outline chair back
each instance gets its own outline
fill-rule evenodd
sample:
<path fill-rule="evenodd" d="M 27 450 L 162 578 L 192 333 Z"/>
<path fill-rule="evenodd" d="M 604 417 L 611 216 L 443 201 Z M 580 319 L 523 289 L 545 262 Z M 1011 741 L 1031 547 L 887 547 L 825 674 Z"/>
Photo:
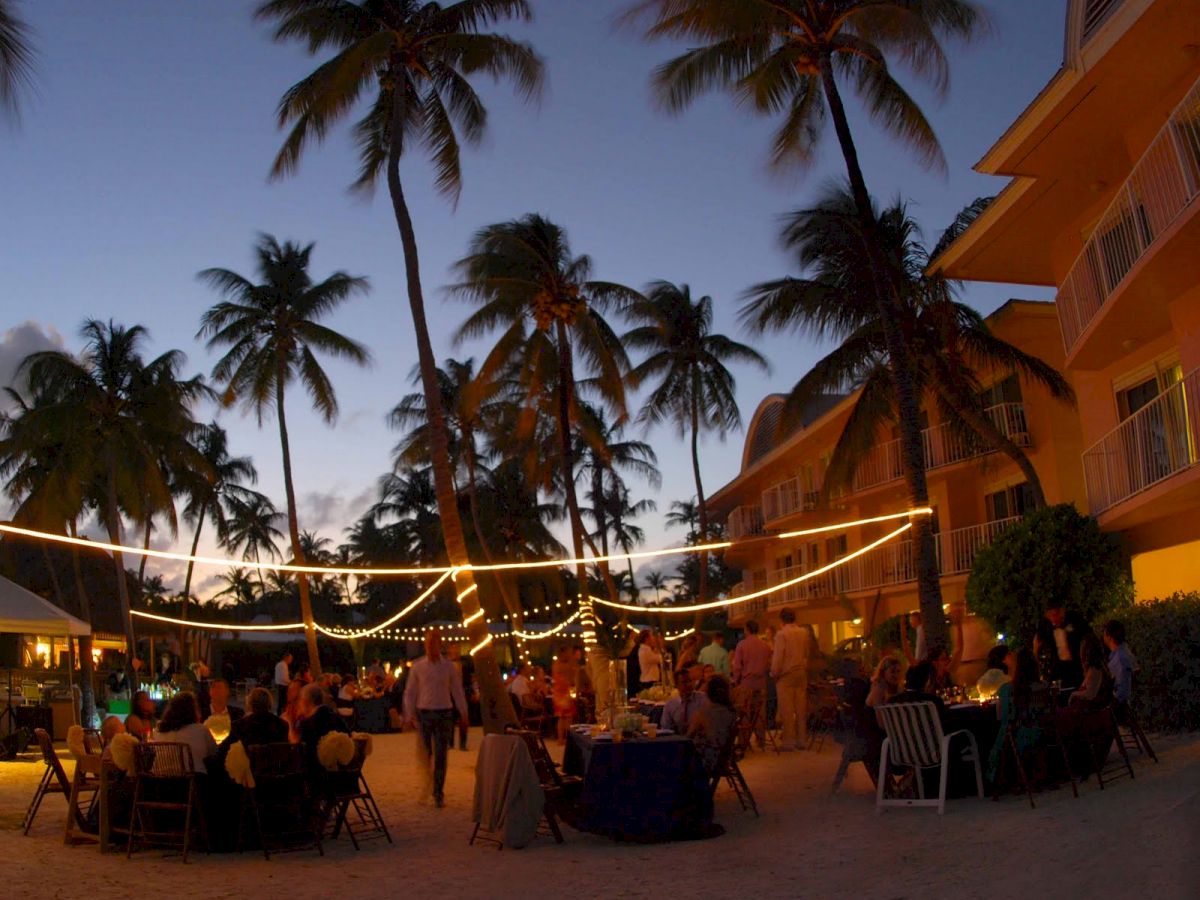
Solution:
<path fill-rule="evenodd" d="M 937 708 L 933 702 L 923 701 L 911 703 L 885 704 L 875 707 L 889 740 L 889 754 L 891 763 L 922 768 L 934 767 L 941 764 L 941 749 L 943 734 Z"/>
<path fill-rule="evenodd" d="M 544 786 L 556 786 L 560 784 L 560 777 L 540 733 L 529 729 L 516 729 L 509 727 L 505 732 L 519 736 L 524 742 L 530 754 L 539 778 L 540 783 Z"/>
<path fill-rule="evenodd" d="M 135 745 L 135 763 L 138 777 L 147 777 L 169 779 L 191 778 L 195 773 L 191 749 L 188 744 L 176 742 L 149 742 Z"/>
<path fill-rule="evenodd" d="M 102 754 L 104 747 L 104 743 L 102 734 L 98 729 L 90 728 L 83 728 L 83 743 L 85 751 L 88 755 L 98 755 Z"/>
<path fill-rule="evenodd" d="M 250 762 L 251 770 L 256 781 L 303 774 L 305 770 L 304 745 L 282 742 L 251 745 L 246 748 Z"/>
<path fill-rule="evenodd" d="M 57 755 L 51 736 L 44 728 L 34 728 L 34 734 L 46 765 L 53 773 L 56 781 L 65 792 L 70 793 L 71 783 L 66 774 Z"/>

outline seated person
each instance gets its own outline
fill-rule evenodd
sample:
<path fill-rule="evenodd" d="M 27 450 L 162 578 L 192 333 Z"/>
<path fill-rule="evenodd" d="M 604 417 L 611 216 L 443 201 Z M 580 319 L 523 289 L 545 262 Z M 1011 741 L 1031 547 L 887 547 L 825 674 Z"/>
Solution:
<path fill-rule="evenodd" d="M 1015 653 L 1009 649 L 1006 644 L 1001 643 L 993 647 L 988 653 L 985 672 L 979 678 L 976 685 L 980 695 L 986 699 L 993 697 L 997 694 L 1002 684 L 1010 682 L 1010 674 L 1015 665 Z"/>
<path fill-rule="evenodd" d="M 243 717 L 244 711 L 239 707 L 229 704 L 230 690 L 228 682 L 221 678 L 212 680 L 209 684 L 207 703 L 201 702 L 202 714 L 205 719 L 214 715 L 225 715 L 229 717 L 231 724 Z"/>
<path fill-rule="evenodd" d="M 695 664 L 677 674 L 676 684 L 679 693 L 667 701 L 663 711 L 660 727 L 671 730 L 678 734 L 686 735 L 693 719 L 707 702 L 705 695 L 697 692 L 696 688 L 703 676 L 703 666 Z"/>
<path fill-rule="evenodd" d="M 518 668 L 516 676 L 509 682 L 508 691 L 513 699 L 518 715 L 523 711 L 531 711 L 536 712 L 542 709 L 541 703 L 530 680 L 532 669 L 529 663 L 524 663 Z"/>
<path fill-rule="evenodd" d="M 892 700 L 901 693 L 900 678 L 900 660 L 894 656 L 889 655 L 883 657 L 878 664 L 871 679 L 871 686 L 865 702 L 868 707 L 876 707 Z"/>
<path fill-rule="evenodd" d="M 353 705 L 353 701 L 359 696 L 360 692 L 359 686 L 354 676 L 348 674 L 343 681 L 337 693 L 338 706 Z"/>
<path fill-rule="evenodd" d="M 1080 687 L 1071 693 L 1069 700 L 1071 706 L 1080 706 L 1087 709 L 1099 709 L 1109 705 L 1113 697 L 1112 681 L 1099 640 L 1093 635 L 1089 634 L 1083 638 L 1080 647 L 1080 656 L 1083 669 L 1083 679 Z"/>
<path fill-rule="evenodd" d="M 247 748 L 254 745 L 289 742 L 289 727 L 287 722 L 273 713 L 274 699 L 268 690 L 262 687 L 253 689 L 248 698 L 250 713 L 232 722 L 230 733 L 220 745 L 218 755 L 223 770 L 224 759 L 233 743 L 240 742 Z"/>
<path fill-rule="evenodd" d="M 940 718 L 944 716 L 945 708 L 943 700 L 931 691 L 931 687 L 933 676 L 933 666 L 927 662 L 919 662 L 909 667 L 905 675 L 905 690 L 895 695 L 888 703 L 902 703 L 931 702 L 936 706 Z"/>
<path fill-rule="evenodd" d="M 349 729 L 339 714 L 328 705 L 326 691 L 317 682 L 304 686 L 300 691 L 298 705 L 300 717 L 297 726 L 300 741 L 305 747 L 306 766 L 310 774 L 324 772 L 317 755 L 318 744 L 325 735 L 335 731 L 349 733 Z"/>
<path fill-rule="evenodd" d="M 986 773 L 988 781 L 993 783 L 1001 775 L 1000 766 L 1007 732 L 1011 729 L 1019 754 L 1034 749 L 1041 744 L 1044 733 L 1041 724 L 1041 717 L 1045 713 L 1048 694 L 1045 684 L 1040 681 L 1037 659 L 1031 650 L 1023 648 L 1015 654 L 1010 680 L 999 687 L 997 713 L 999 723 L 997 737 L 990 753 Z"/>
<path fill-rule="evenodd" d="M 131 704 L 131 710 L 124 723 L 126 732 L 134 735 L 140 740 L 148 739 L 153 729 L 156 710 L 156 706 L 154 702 L 146 691 L 138 691 L 135 695 Z"/>
<path fill-rule="evenodd" d="M 1103 641 L 1109 652 L 1107 663 L 1108 669 L 1113 682 L 1113 695 L 1118 707 L 1118 715 L 1131 698 L 1133 677 L 1138 669 L 1138 662 L 1126 644 L 1126 634 L 1124 624 L 1117 620 L 1110 620 L 1103 628 Z"/>
<path fill-rule="evenodd" d="M 171 699 L 157 728 L 153 733 L 153 740 L 161 742 L 176 742 L 186 744 L 191 750 L 194 771 L 201 774 L 207 772 L 203 761 L 217 755 L 217 745 L 210 731 L 201 721 L 199 705 L 194 694 L 182 690 Z"/>
<path fill-rule="evenodd" d="M 705 687 L 707 702 L 701 705 L 691 719 L 686 734 L 693 742 L 707 772 L 710 776 L 716 773 L 720 758 L 726 747 L 731 745 L 736 719 L 736 715 L 732 707 L 731 688 L 729 682 L 724 676 L 714 674 Z"/>
<path fill-rule="evenodd" d="M 114 715 L 110 715 L 104 719 L 100 729 L 101 741 L 104 746 L 102 757 L 106 762 L 111 762 L 111 751 L 109 747 L 114 736 L 126 733 L 125 725 L 119 717 Z"/>

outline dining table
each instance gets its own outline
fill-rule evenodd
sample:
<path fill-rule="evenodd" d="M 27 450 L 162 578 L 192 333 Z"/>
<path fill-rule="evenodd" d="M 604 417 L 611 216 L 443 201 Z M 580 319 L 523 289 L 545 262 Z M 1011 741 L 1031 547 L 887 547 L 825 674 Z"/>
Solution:
<path fill-rule="evenodd" d="M 582 776 L 583 782 L 575 824 L 579 830 L 606 835 L 616 840 L 648 843 L 703 836 L 711 819 L 712 805 L 709 784 L 702 762 L 690 738 L 659 731 L 655 737 L 638 736 L 620 741 L 610 731 L 594 735 L 587 728 L 571 729 L 564 753 L 563 769 L 566 774 Z"/>

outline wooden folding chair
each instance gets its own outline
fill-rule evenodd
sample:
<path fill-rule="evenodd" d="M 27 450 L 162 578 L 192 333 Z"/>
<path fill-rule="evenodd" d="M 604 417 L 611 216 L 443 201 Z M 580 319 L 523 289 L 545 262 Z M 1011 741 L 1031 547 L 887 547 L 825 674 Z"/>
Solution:
<path fill-rule="evenodd" d="M 54 747 L 49 733 L 43 729 L 36 728 L 34 734 L 45 763 L 45 768 L 23 820 L 23 834 L 28 835 L 44 798 L 48 794 L 62 794 L 69 807 L 72 788 L 71 782 L 67 777 Z M 82 819 L 78 824 L 83 825 Z"/>
<path fill-rule="evenodd" d="M 248 746 L 247 751 L 254 782 L 254 788 L 243 788 L 238 830 L 237 848 L 240 853 L 244 849 L 247 825 L 252 822 L 265 858 L 269 860 L 272 849 L 276 852 L 316 848 L 323 857 L 321 828 L 317 827 L 311 809 L 303 747 L 299 744 L 275 743 Z"/>
<path fill-rule="evenodd" d="M 710 797 L 713 797 L 722 779 L 726 780 L 738 799 L 743 811 L 751 810 L 757 818 L 759 813 L 755 799 L 741 771 L 736 758 L 735 745 L 737 733 L 735 728 L 730 735 L 721 751 L 716 764 L 709 777 L 709 787 Z"/>
<path fill-rule="evenodd" d="M 1135 750 L 1140 754 L 1147 755 L 1153 762 L 1158 763 L 1157 756 L 1142 728 L 1135 710 L 1131 702 L 1115 702 L 1113 706 L 1113 714 L 1116 722 L 1119 738 L 1127 750 Z"/>
<path fill-rule="evenodd" d="M 569 807 L 582 788 L 583 780 L 580 776 L 562 775 L 551 757 L 540 732 L 524 729 L 514 729 L 510 727 L 505 732 L 521 737 L 529 751 L 545 795 L 544 817 L 547 827 L 542 833 L 552 834 L 557 844 L 564 841 L 558 822 L 561 812 Z"/>
<path fill-rule="evenodd" d="M 935 704 L 930 702 L 884 704 L 876 708 L 887 735 L 883 743 L 878 777 L 876 807 L 879 814 L 888 806 L 937 806 L 939 815 L 944 814 L 949 768 L 951 760 L 950 745 L 955 737 L 965 734 L 969 745 L 961 758 L 974 764 L 978 795 L 981 799 L 984 795 L 980 754 L 973 734 L 966 729 L 944 734 Z M 885 788 L 888 783 L 889 766 L 894 764 L 914 769 L 918 798 L 885 798 Z M 939 793 L 936 799 L 926 798 L 921 771 L 935 767 L 940 770 Z"/>
<path fill-rule="evenodd" d="M 1112 707 L 1086 713 L 1080 731 L 1080 739 L 1086 743 L 1093 762 L 1093 766 L 1100 789 L 1104 791 L 1106 782 L 1110 782 L 1128 776 L 1132 781 L 1135 775 L 1125 744 L 1119 733 Z M 1118 752 L 1112 753 L 1114 746 Z"/>
<path fill-rule="evenodd" d="M 203 807 L 198 798 L 196 777 L 191 750 L 187 744 L 171 742 L 148 742 L 135 746 L 135 780 L 126 857 L 130 858 L 137 842 L 159 846 L 180 847 L 185 865 L 190 850 L 192 833 L 197 827 L 207 849 L 207 831 Z M 175 818 L 177 813 L 183 813 L 183 824 L 181 829 L 167 827 L 167 818 Z"/>
<path fill-rule="evenodd" d="M 384 837 L 389 844 L 393 843 L 389 831 L 362 771 L 365 755 L 366 739 L 356 740 L 356 751 L 350 763 L 326 775 L 326 795 L 322 820 L 322 837 L 337 839 L 344 827 L 355 849 L 360 849 L 359 840 L 375 837 Z"/>

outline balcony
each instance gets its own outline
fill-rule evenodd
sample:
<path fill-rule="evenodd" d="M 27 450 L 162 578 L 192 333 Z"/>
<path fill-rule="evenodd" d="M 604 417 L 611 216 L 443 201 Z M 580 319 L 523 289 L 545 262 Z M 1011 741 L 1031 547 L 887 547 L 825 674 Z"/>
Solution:
<path fill-rule="evenodd" d="M 734 540 L 763 534 L 763 520 L 762 511 L 759 506 L 741 506 L 734 509 L 727 519 L 727 534 L 730 539 Z"/>
<path fill-rule="evenodd" d="M 763 492 L 762 497 L 762 517 L 765 522 L 771 522 L 796 513 L 813 511 L 818 508 L 820 497 L 820 488 L 818 484 L 815 490 L 806 490 L 806 485 L 802 479 L 797 477 L 784 481 Z"/>
<path fill-rule="evenodd" d="M 994 448 L 975 438 L 958 434 L 944 423 L 922 430 L 926 469 L 933 469 L 994 452 Z M 856 470 L 853 487 L 855 491 L 862 491 L 900 478 L 903 473 L 899 438 L 875 446 L 866 454 Z M 1021 447 L 1029 447 L 1030 439 L 1023 403 L 1002 403 L 988 408 L 986 412 L 999 431 Z"/>
<path fill-rule="evenodd" d="M 1173 227 L 1200 192 L 1200 81 L 1196 82 L 1168 119 L 1100 219 L 1058 291 L 1057 306 L 1068 359 L 1079 349 L 1083 337 L 1110 301 L 1131 279 L 1132 270 Z"/>
<path fill-rule="evenodd" d="M 1193 371 L 1136 412 L 1083 453 L 1083 462 L 1089 503 L 1092 515 L 1099 515 L 1141 492 L 1200 462 L 1200 369 Z"/>
<path fill-rule="evenodd" d="M 784 606 L 800 607 L 827 602 L 838 595 L 885 588 L 915 582 L 917 577 L 916 561 L 912 541 L 899 541 L 884 545 L 839 567 L 807 581 L 785 587 L 765 597 L 769 609 Z M 942 576 L 961 575 L 969 573 L 979 551 L 990 544 L 998 535 L 1020 520 L 1019 516 L 957 529 L 938 534 L 936 544 L 939 568 Z M 771 584 L 781 584 L 799 577 L 805 570 L 793 567 L 773 571 L 769 580 Z M 739 608 L 739 615 L 750 615 L 749 608 L 761 601 L 754 600 Z"/>

